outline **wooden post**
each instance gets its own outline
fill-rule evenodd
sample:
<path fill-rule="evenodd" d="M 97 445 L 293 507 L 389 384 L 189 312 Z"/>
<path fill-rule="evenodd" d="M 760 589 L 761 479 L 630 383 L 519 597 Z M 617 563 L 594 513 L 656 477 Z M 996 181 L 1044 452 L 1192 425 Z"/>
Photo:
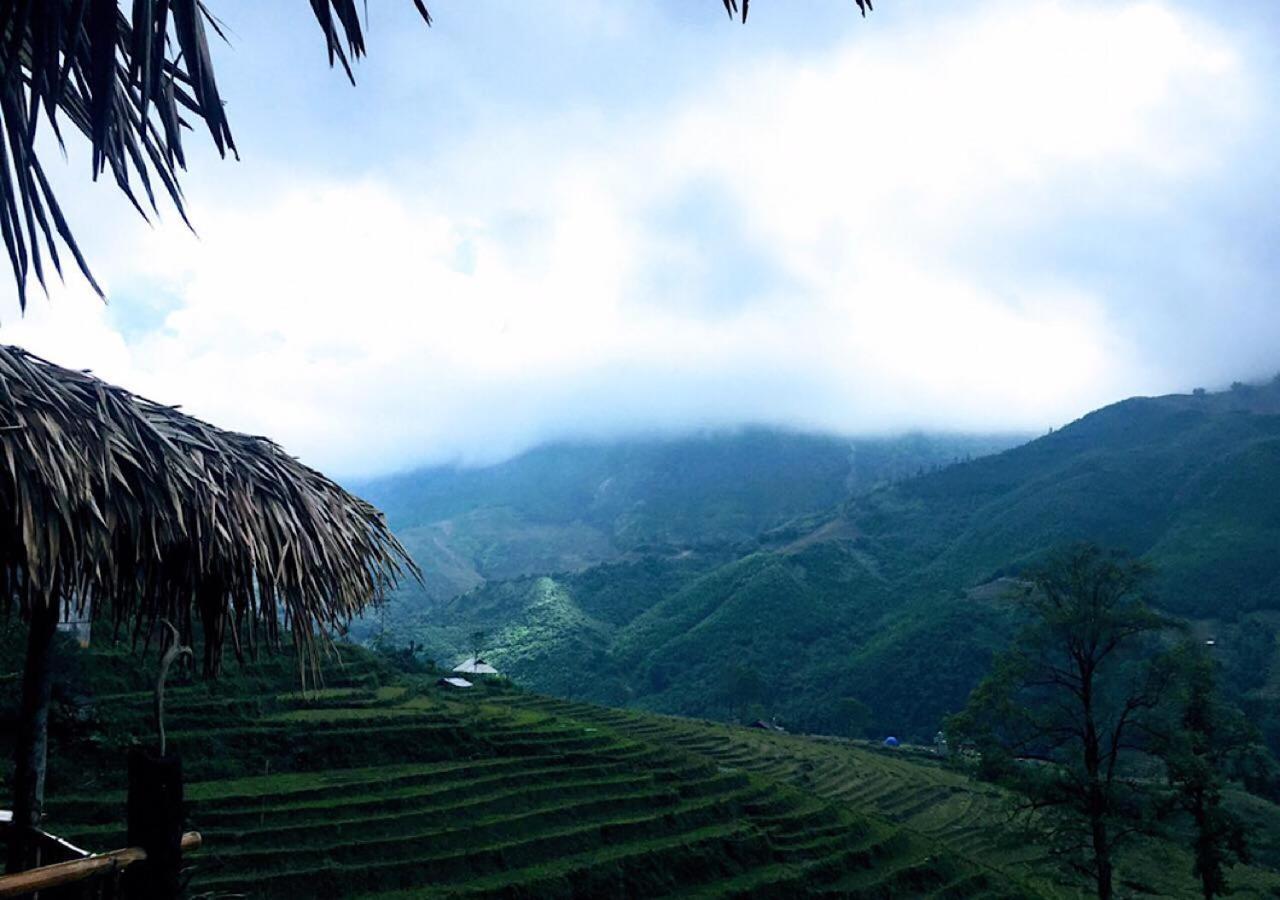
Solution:
<path fill-rule="evenodd" d="M 124 896 L 130 900 L 172 900 L 179 896 L 182 854 L 183 796 L 181 761 L 174 753 L 162 757 L 135 747 L 128 755 L 127 831 L 129 845 L 146 851 L 146 859 L 128 867 L 123 873 L 122 884 Z"/>
<path fill-rule="evenodd" d="M 34 831 L 39 825 L 43 809 L 45 777 L 47 763 L 48 719 L 52 682 L 52 651 L 59 610 L 58 605 L 46 606 L 37 597 L 31 611 L 21 693 L 21 705 L 15 745 L 14 804 L 6 864 L 7 871 L 12 874 L 38 864 L 35 855 L 38 844 Z"/>

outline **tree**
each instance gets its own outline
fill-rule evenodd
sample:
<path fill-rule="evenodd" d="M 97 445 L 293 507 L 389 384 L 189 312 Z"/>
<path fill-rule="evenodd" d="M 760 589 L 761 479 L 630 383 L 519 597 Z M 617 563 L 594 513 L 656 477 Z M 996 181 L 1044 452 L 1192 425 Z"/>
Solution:
<path fill-rule="evenodd" d="M 839 700 L 836 707 L 839 724 L 843 734 L 850 737 L 864 737 L 873 716 L 871 710 L 867 705 L 856 698 L 850 697 L 844 697 Z"/>
<path fill-rule="evenodd" d="M 1054 850 L 1073 868 L 1091 878 L 1101 900 L 1113 897 L 1115 847 L 1128 835 L 1142 827 L 1149 810 L 1149 786 L 1126 766 L 1143 742 L 1145 718 L 1152 716 L 1167 692 L 1172 673 L 1155 648 L 1153 639 L 1172 625 L 1149 608 L 1144 598 L 1149 572 L 1143 565 L 1084 543 L 1057 553 L 1033 573 L 1016 602 L 1030 619 L 1012 647 L 997 658 L 993 671 L 974 691 L 964 712 L 949 721 L 947 730 L 976 742 L 988 771 L 1024 793 L 1034 820 L 1047 830 Z"/>
<path fill-rule="evenodd" d="M 38 149 L 43 132 L 40 114 L 61 146 L 65 136 L 59 121 L 69 122 L 91 145 L 91 175 L 95 179 L 109 169 L 118 188 L 145 219 L 145 207 L 157 210 L 157 184 L 186 220 L 179 174 L 186 168 L 181 133 L 195 119 L 204 123 L 220 156 L 237 150 L 217 82 L 209 45 L 209 32 L 223 38 L 223 28 L 205 0 L 123 3 L 119 0 L 39 0 L 35 2 L 5 2 L 0 9 L 0 150 L 8 155 L 0 161 L 0 226 L 23 310 L 30 273 L 46 287 L 45 254 L 61 277 L 60 242 L 94 289 L 101 294 L 46 175 Z M 366 50 L 358 0 L 311 0 L 310 6 L 326 40 L 330 67 L 339 62 L 354 84 L 352 65 Z M 746 21 L 749 0 L 722 0 L 727 13 Z M 411 0 L 426 24 L 432 23 L 424 0 Z M 854 0 L 865 16 L 871 0 Z"/>
<path fill-rule="evenodd" d="M 487 641 L 487 632 L 481 629 L 472 632 L 469 637 L 472 656 L 477 661 L 481 658 Z"/>
<path fill-rule="evenodd" d="M 752 706 L 760 703 L 765 698 L 765 684 L 758 670 L 751 666 L 736 664 L 725 670 L 723 681 L 724 694 L 729 706 L 737 711 L 739 718 L 746 718 Z"/>
<path fill-rule="evenodd" d="M 1250 861 L 1243 822 L 1223 805 L 1222 793 L 1228 770 L 1237 758 L 1258 744 L 1256 733 L 1238 710 L 1231 708 L 1218 695 L 1213 660 L 1199 648 L 1189 646 L 1181 651 L 1182 676 L 1172 718 L 1162 730 L 1158 751 L 1165 761 L 1168 783 L 1174 789 L 1173 802 L 1191 818 L 1194 829 L 1194 875 L 1200 880 L 1202 895 L 1207 900 L 1229 893 L 1225 869 L 1233 860 Z"/>

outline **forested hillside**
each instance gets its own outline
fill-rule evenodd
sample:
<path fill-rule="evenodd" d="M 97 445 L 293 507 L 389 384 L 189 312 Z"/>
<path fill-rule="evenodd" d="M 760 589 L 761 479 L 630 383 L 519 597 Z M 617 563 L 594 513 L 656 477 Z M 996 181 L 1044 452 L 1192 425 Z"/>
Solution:
<path fill-rule="evenodd" d="M 853 489 L 823 511 L 805 508 L 823 492 L 753 487 L 747 496 L 792 498 L 796 501 L 751 506 L 771 512 L 734 518 L 742 531 L 710 530 L 701 542 L 690 532 L 667 532 L 661 544 L 634 544 L 592 567 L 561 566 L 486 584 L 450 602 L 394 604 L 384 623 L 393 642 L 420 641 L 428 653 L 447 658 L 463 653 L 474 630 L 486 630 L 491 660 L 524 683 L 568 696 L 725 719 L 774 714 L 797 728 L 835 733 L 899 733 L 928 738 L 947 713 L 958 708 L 1013 628 L 1002 581 L 1064 542 L 1088 539 L 1142 556 L 1157 568 L 1155 603 L 1189 620 L 1224 662 L 1228 688 L 1277 742 L 1280 730 L 1271 712 L 1280 686 L 1275 646 L 1280 606 L 1280 384 L 1218 393 L 1132 399 L 1110 406 L 1015 449 Z M 743 504 L 742 493 L 728 477 L 704 487 L 706 503 Z M 779 468 L 794 482 L 793 460 L 779 456 Z M 754 538 L 745 536 L 750 523 L 761 526 Z"/>
<path fill-rule="evenodd" d="M 545 445 L 493 466 L 437 466 L 352 486 L 386 513 L 393 528 L 423 568 L 425 587 L 408 586 L 401 600 L 448 599 L 486 582 L 534 574 L 572 572 L 634 552 L 665 548 L 705 548 L 750 542 L 765 530 L 796 517 L 828 509 L 853 494 L 1012 446 L 1025 438 L 1014 435 L 912 435 L 863 439 L 754 428 L 684 436 Z"/>

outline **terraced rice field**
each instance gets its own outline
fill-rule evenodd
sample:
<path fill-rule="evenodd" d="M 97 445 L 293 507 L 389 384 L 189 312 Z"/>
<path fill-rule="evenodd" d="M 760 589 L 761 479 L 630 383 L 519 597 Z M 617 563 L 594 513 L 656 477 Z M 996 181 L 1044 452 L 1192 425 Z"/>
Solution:
<path fill-rule="evenodd" d="M 930 751 L 906 749 L 890 750 L 864 742 L 796 736 L 762 730 L 596 706 L 527 693 L 509 701 L 518 709 L 550 713 L 610 728 L 617 733 L 679 749 L 715 761 L 727 770 L 747 772 L 795 787 L 841 809 L 892 823 L 906 833 L 1046 896 L 1088 897 L 1088 888 L 1053 865 L 1045 849 L 1021 825 L 1009 794 L 944 766 Z M 1120 887 L 1132 893 L 1166 897 L 1199 896 L 1190 877 L 1191 857 L 1182 847 L 1155 840 L 1134 845 L 1118 864 Z M 1237 866 L 1231 876 L 1239 897 L 1280 897 L 1280 874 L 1260 867 Z M 1280 823 L 1272 809 L 1263 827 Z M 1260 834 L 1254 845 L 1267 842 Z"/>
<path fill-rule="evenodd" d="M 695 727 L 677 740 L 664 719 L 647 720 L 529 695 L 497 683 L 458 693 L 418 678 L 379 687 L 375 675 L 354 667 L 329 689 L 307 697 L 263 683 L 258 691 L 214 694 L 204 686 L 173 689 L 168 701 L 170 744 L 184 758 L 191 827 L 203 832 L 206 847 L 192 857 L 192 897 L 305 897 L 832 896 L 1028 896 L 1026 887 L 876 816 L 863 815 L 768 777 L 780 762 L 751 758 L 749 749 L 720 751 L 721 732 L 707 728 L 701 745 Z M 103 790 L 120 755 L 116 752 L 84 755 L 79 783 L 96 787 L 51 794 L 48 827 L 82 846 L 98 849 L 122 845 L 123 793 Z M 127 732 L 145 735 L 151 695 L 140 692 L 99 698 L 96 704 Z"/>
<path fill-rule="evenodd" d="M 931 755 L 606 708 L 530 694 L 498 681 L 462 692 L 437 687 L 431 677 L 396 675 L 370 655 L 353 651 L 353 662 L 329 676 L 329 688 L 303 696 L 294 689 L 296 674 L 280 661 L 214 683 L 170 689 L 167 716 L 170 744 L 184 758 L 191 827 L 204 833 L 205 848 L 190 857 L 192 897 L 586 897 L 590 896 L 1085 897 L 1088 892 L 1050 865 L 1044 850 L 1011 820 L 1007 795 L 940 764 Z M 124 845 L 124 746 L 152 735 L 148 691 L 103 694 L 100 687 L 90 732 L 53 748 L 47 828 L 93 850 Z M 1121 859 L 1120 884 L 1127 896 L 1195 896 L 1188 855 L 1179 845 L 1151 841 Z M 1270 869 L 1238 867 L 1232 878 L 1243 897 L 1280 897 L 1279 847 L 1263 847 Z M 119 690 L 146 683 L 134 660 L 115 655 L 90 665 Z M 1251 813 L 1260 832 L 1280 823 L 1274 806 L 1256 798 Z"/>

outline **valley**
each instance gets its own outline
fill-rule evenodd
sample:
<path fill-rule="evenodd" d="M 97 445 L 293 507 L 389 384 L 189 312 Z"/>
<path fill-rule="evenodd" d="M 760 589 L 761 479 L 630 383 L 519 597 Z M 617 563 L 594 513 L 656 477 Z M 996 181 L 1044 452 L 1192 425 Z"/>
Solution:
<path fill-rule="evenodd" d="M 773 715 L 796 730 L 857 737 L 893 733 L 925 740 L 959 707 L 1017 625 L 1000 586 L 1057 545 L 1087 539 L 1133 553 L 1155 567 L 1154 603 L 1190 621 L 1223 662 L 1231 695 L 1254 715 L 1272 747 L 1280 747 L 1280 725 L 1273 712 L 1280 680 L 1276 636 L 1280 621 L 1280 461 L 1280 387 L 1275 382 L 1226 391 L 1121 401 L 1031 441 L 1004 449 L 993 437 L 959 445 L 922 438 L 880 442 L 878 457 L 855 445 L 860 477 L 851 477 L 849 442 L 817 442 L 803 456 L 794 449 L 800 437 L 762 434 L 697 442 L 699 489 L 664 480 L 655 508 L 681 507 L 677 528 L 646 526 L 654 466 L 641 471 L 626 517 L 607 507 L 613 523 L 607 557 L 591 562 L 558 549 L 537 563 L 522 552 L 524 538 L 491 540 L 467 560 L 482 559 L 492 577 L 476 574 L 450 597 L 404 591 L 352 631 L 361 640 L 417 645 L 428 658 L 462 658 L 475 631 L 484 631 L 487 657 L 521 683 L 565 697 L 731 721 Z M 407 536 L 439 512 L 456 512 L 460 503 L 519 502 L 520 514 L 556 523 L 560 538 L 597 520 L 596 489 L 620 481 L 613 469 L 551 465 L 552 451 L 543 452 L 546 469 L 517 474 L 523 463 L 457 474 L 463 488 L 447 488 L 441 472 L 424 479 L 434 495 L 397 488 L 390 521 Z M 430 556 L 421 559 L 428 583 L 449 576 L 433 572 Z M 850 700 L 868 708 L 870 717 L 845 715 Z M 678 441 L 661 448 L 674 460 L 688 452 Z M 498 507 L 476 505 L 468 515 L 493 517 Z M 576 493 L 550 487 L 573 478 Z"/>

